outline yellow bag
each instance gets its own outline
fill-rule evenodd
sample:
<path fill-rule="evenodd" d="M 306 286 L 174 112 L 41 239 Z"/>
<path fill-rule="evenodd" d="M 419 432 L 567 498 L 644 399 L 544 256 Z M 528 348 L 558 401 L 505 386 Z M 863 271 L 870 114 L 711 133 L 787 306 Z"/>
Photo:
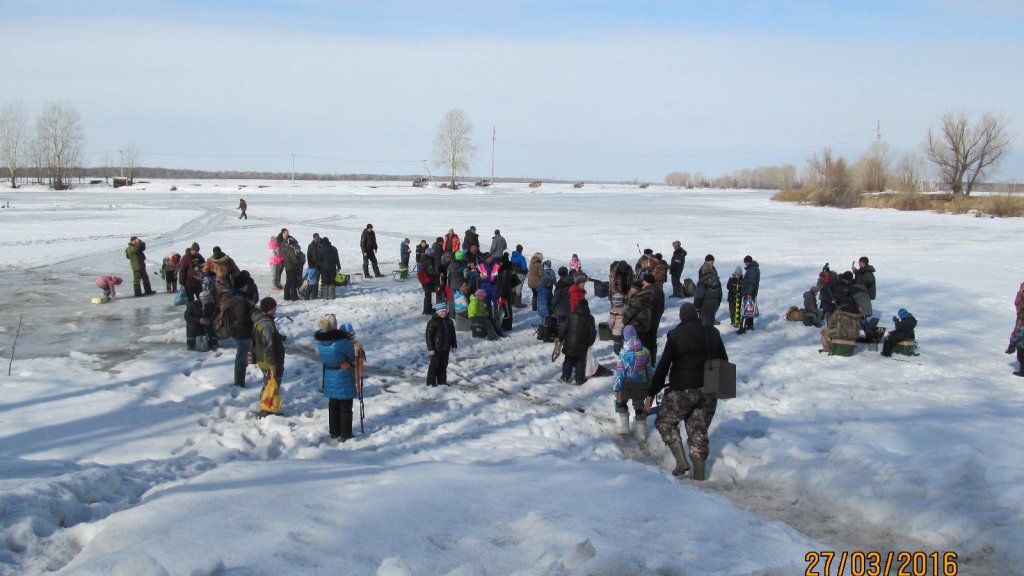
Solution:
<path fill-rule="evenodd" d="M 260 407 L 261 411 L 268 413 L 277 414 L 281 412 L 281 398 L 279 392 L 279 385 L 276 376 L 272 375 L 268 380 L 261 393 Z"/>

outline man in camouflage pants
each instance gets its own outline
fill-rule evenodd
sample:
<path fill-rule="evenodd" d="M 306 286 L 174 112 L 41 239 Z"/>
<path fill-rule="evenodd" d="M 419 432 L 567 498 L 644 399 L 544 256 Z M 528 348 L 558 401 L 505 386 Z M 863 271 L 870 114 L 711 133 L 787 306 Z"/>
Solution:
<path fill-rule="evenodd" d="M 654 396 L 664 388 L 667 376 L 669 380 L 669 387 L 660 406 L 655 426 L 676 460 L 676 466 L 672 472 L 676 477 L 685 474 L 690 468 L 683 450 L 679 426 L 682 420 L 685 424 L 693 467 L 693 480 L 705 480 L 705 465 L 709 452 L 708 429 L 717 407 L 717 398 L 703 393 L 704 363 L 707 359 L 729 359 L 718 330 L 701 324 L 695 306 L 687 301 L 680 308 L 680 323 L 668 333 L 666 346 L 660 358 L 645 401 L 645 408 L 650 411 Z"/>

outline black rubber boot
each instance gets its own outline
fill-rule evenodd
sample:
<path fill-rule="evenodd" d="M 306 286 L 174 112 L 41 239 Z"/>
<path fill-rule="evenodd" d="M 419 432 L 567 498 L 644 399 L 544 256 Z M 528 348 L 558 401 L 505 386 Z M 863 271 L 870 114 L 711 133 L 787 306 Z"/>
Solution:
<path fill-rule="evenodd" d="M 693 479 L 696 481 L 705 481 L 705 460 L 693 459 Z"/>

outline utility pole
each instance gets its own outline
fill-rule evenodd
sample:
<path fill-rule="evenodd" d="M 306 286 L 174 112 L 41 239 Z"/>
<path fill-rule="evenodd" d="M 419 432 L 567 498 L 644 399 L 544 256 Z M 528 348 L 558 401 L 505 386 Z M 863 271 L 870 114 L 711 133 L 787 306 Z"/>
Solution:
<path fill-rule="evenodd" d="M 490 181 L 492 185 L 494 182 L 494 177 L 495 155 L 496 129 L 496 126 L 492 126 L 492 161 L 491 176 Z"/>
<path fill-rule="evenodd" d="M 291 154 L 292 165 L 291 174 L 291 181 L 294 185 L 295 175 L 295 155 Z"/>
<path fill-rule="evenodd" d="M 120 177 L 123 178 L 124 176 L 124 152 L 123 150 L 119 150 L 120 156 Z"/>

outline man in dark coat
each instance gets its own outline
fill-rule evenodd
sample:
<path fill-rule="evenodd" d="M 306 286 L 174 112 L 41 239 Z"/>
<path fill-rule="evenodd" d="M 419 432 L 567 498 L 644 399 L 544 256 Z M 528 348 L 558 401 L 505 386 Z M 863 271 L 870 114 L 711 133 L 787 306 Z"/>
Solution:
<path fill-rule="evenodd" d="M 328 238 L 325 237 L 321 239 L 318 251 L 318 257 L 317 266 L 321 276 L 322 290 L 321 297 L 325 299 L 334 300 L 336 292 L 336 276 L 340 268 L 340 259 L 338 253 L 337 248 L 333 246 Z"/>
<path fill-rule="evenodd" d="M 744 256 L 744 273 L 741 286 L 742 297 L 745 299 L 749 297 L 756 303 L 760 278 L 759 265 L 750 255 Z M 745 316 L 741 320 L 741 325 L 737 333 L 742 334 L 748 330 L 754 330 L 754 318 Z"/>
<path fill-rule="evenodd" d="M 307 247 L 306 256 L 308 268 L 314 271 L 313 279 L 310 282 L 310 298 L 318 298 L 319 270 L 319 259 L 320 237 L 318 233 L 314 233 L 311 241 Z"/>
<path fill-rule="evenodd" d="M 704 263 L 699 270 L 697 283 L 695 289 L 693 302 L 698 311 L 702 324 L 709 326 L 715 326 L 715 316 L 722 300 L 722 288 L 719 276 L 715 267 L 713 255 L 707 254 Z"/>
<path fill-rule="evenodd" d="M 226 310 L 227 320 L 232 329 L 232 336 L 236 345 L 236 352 L 234 366 L 234 385 L 245 388 L 245 380 L 247 365 L 246 356 L 252 345 L 252 337 L 253 327 L 252 316 L 256 308 L 252 302 L 249 283 L 249 275 L 239 273 L 231 276 L 232 290 L 233 294 L 227 303 Z"/>
<path fill-rule="evenodd" d="M 650 411 L 653 399 L 665 386 L 668 377 L 668 389 L 660 406 L 655 425 L 677 462 L 672 474 L 678 476 L 686 473 L 690 468 L 683 450 L 679 426 L 680 421 L 685 422 L 693 468 L 693 480 L 705 480 L 705 463 L 709 453 L 709 444 L 707 432 L 717 407 L 717 398 L 703 393 L 704 363 L 707 359 L 729 359 L 717 328 L 704 326 L 699 320 L 696 307 L 687 301 L 679 308 L 680 324 L 667 333 L 667 342 L 652 379 L 645 402 L 646 410 Z"/>
<path fill-rule="evenodd" d="M 685 264 L 685 260 L 687 253 L 681 246 L 681 242 L 677 240 L 672 243 L 673 249 L 669 267 L 673 298 L 683 298 L 682 285 L 680 280 Z"/>
<path fill-rule="evenodd" d="M 426 343 L 429 359 L 429 364 L 426 383 L 428 386 L 447 385 L 447 368 L 450 354 L 457 352 L 457 337 L 454 322 L 448 316 L 448 308 L 446 303 L 438 303 L 434 308 L 434 314 L 427 322 L 425 333 Z"/>
<path fill-rule="evenodd" d="M 568 384 L 575 371 L 574 383 L 581 386 L 586 380 L 586 360 L 588 351 L 596 340 L 597 332 L 594 318 L 591 314 L 588 303 L 585 299 L 580 301 L 569 316 L 567 321 L 559 330 L 559 340 L 562 344 L 561 351 L 564 355 L 561 380 Z"/>
<path fill-rule="evenodd" d="M 372 267 L 374 272 L 374 277 L 383 277 L 379 270 L 377 260 L 375 254 L 378 248 L 372 224 L 367 224 L 361 235 L 360 242 L 360 247 L 363 259 L 362 266 L 364 277 L 369 277 L 369 269 L 368 265 L 372 263 Z"/>
<path fill-rule="evenodd" d="M 469 252 L 471 246 L 476 246 L 479 250 L 479 235 L 477 234 L 475 226 L 471 226 L 465 231 L 462 243 L 462 251 Z"/>
<path fill-rule="evenodd" d="M 302 273 L 303 268 L 306 262 L 306 258 L 300 248 L 298 241 L 294 237 L 289 236 L 284 246 L 280 247 L 285 271 L 284 300 L 289 301 L 296 301 L 300 299 L 298 289 L 301 283 Z"/>
<path fill-rule="evenodd" d="M 135 296 L 148 296 L 156 293 L 151 287 L 145 262 L 146 259 L 145 254 L 146 245 L 141 239 L 136 236 L 132 236 L 128 245 L 125 251 L 126 258 L 130 261 L 130 265 L 133 273 L 133 287 Z"/>
<path fill-rule="evenodd" d="M 650 281 L 653 277 L 648 278 L 646 274 L 642 274 L 633 284 L 630 294 L 626 301 L 623 313 L 623 324 L 633 326 L 645 348 L 651 353 L 653 364 L 656 352 L 657 342 L 656 334 L 658 325 L 654 320 L 654 313 L 658 312 L 658 323 L 664 310 L 664 298 L 662 294 L 660 309 L 656 302 L 657 296 L 654 284 Z"/>
<path fill-rule="evenodd" d="M 902 341 L 915 339 L 915 330 L 917 323 L 916 318 L 905 309 L 901 308 L 892 319 L 894 323 L 894 329 L 884 338 L 881 355 L 891 357 L 894 346 L 898 343 Z M 1021 359 L 1020 352 L 1017 357 Z M 1021 369 L 1024 370 L 1024 365 L 1023 363 Z"/>

